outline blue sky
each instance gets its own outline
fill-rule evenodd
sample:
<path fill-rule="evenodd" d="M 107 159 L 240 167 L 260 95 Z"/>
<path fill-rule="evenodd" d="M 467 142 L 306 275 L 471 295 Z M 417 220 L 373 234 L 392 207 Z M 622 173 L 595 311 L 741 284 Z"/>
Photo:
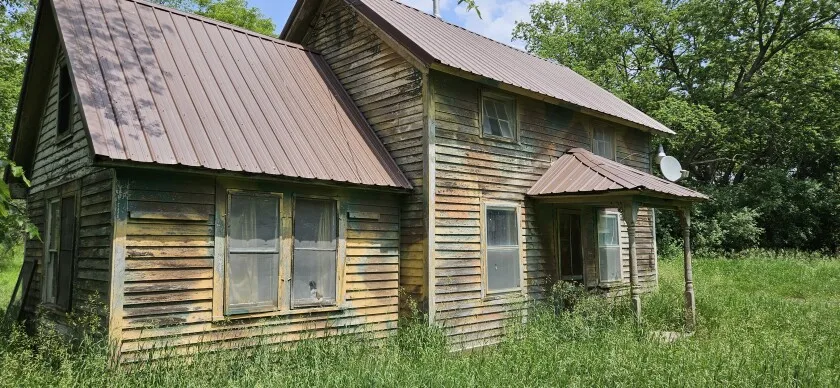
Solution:
<path fill-rule="evenodd" d="M 443 19 L 498 41 L 521 48 L 523 41 L 511 42 L 511 33 L 517 21 L 525 21 L 529 19 L 529 5 L 538 0 L 476 0 L 483 16 L 480 20 L 474 12 L 467 12 L 464 6 L 457 6 L 457 0 L 441 0 L 441 15 Z M 295 0 L 249 0 L 248 3 L 261 9 L 263 13 L 272 18 L 277 26 L 279 32 L 284 25 L 295 3 Z M 398 0 L 404 3 L 427 12 L 431 12 L 432 0 Z"/>

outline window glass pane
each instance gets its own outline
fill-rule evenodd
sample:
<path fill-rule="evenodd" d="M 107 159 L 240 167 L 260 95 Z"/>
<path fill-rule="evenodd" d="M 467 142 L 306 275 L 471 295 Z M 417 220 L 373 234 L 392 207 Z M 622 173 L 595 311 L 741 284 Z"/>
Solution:
<path fill-rule="evenodd" d="M 601 280 L 606 281 L 617 281 L 622 279 L 620 252 L 620 248 L 616 246 L 614 247 L 603 247 L 599 248 L 600 274 Z"/>
<path fill-rule="evenodd" d="M 604 129 L 595 128 L 593 132 L 593 153 L 600 156 L 613 160 L 614 160 L 614 154 L 615 146 L 612 132 Z"/>
<path fill-rule="evenodd" d="M 499 127 L 499 120 L 495 119 L 488 118 L 484 120 L 484 133 L 495 136 L 501 136 L 502 131 Z"/>
<path fill-rule="evenodd" d="M 500 131 L 500 135 L 506 137 L 511 138 L 513 137 L 511 129 L 508 121 L 499 121 Z"/>
<path fill-rule="evenodd" d="M 336 250 L 317 250 L 295 249 L 294 255 L 292 283 L 292 306 L 307 305 L 330 305 L 335 303 L 336 293 Z"/>
<path fill-rule="evenodd" d="M 500 101 L 495 101 L 496 109 L 497 113 L 497 117 L 502 120 L 509 120 L 510 116 L 507 103 Z"/>
<path fill-rule="evenodd" d="M 619 243 L 618 217 L 614 214 L 604 214 L 599 217 L 599 246 L 617 246 Z"/>
<path fill-rule="evenodd" d="M 518 247 L 513 247 L 509 248 L 488 248 L 487 253 L 487 286 L 490 291 L 518 288 L 520 280 L 519 269 L 519 251 Z"/>
<path fill-rule="evenodd" d="M 301 199 L 295 200 L 294 219 L 294 245 L 295 249 L 303 248 L 314 249 L 336 249 L 336 205 L 334 201 Z"/>
<path fill-rule="evenodd" d="M 505 101 L 484 97 L 483 100 L 483 130 L 485 134 L 513 138 L 513 100 Z"/>
<path fill-rule="evenodd" d="M 60 208 L 58 202 L 50 202 L 49 229 L 48 235 L 49 243 L 49 250 L 57 250 L 58 248 L 60 220 Z"/>
<path fill-rule="evenodd" d="M 488 247 L 497 246 L 509 246 L 518 245 L 515 209 L 487 209 L 486 219 L 487 241 Z"/>
<path fill-rule="evenodd" d="M 230 200 L 229 219 L 229 251 L 246 250 L 277 250 L 278 208 L 278 198 L 271 196 L 239 195 L 232 195 Z"/>
<path fill-rule="evenodd" d="M 278 279 L 278 254 L 240 254 L 230 253 L 228 260 L 227 276 L 228 280 L 228 297 L 227 302 L 229 307 L 248 307 L 273 306 L 277 305 Z"/>

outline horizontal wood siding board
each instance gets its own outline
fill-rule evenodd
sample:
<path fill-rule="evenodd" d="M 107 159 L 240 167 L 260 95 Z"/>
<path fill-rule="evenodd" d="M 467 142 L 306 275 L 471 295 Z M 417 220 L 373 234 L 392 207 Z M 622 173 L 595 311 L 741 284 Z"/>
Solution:
<path fill-rule="evenodd" d="M 400 197 L 396 195 L 381 195 L 359 190 L 312 188 L 304 185 L 262 184 L 266 191 L 287 190 L 338 196 L 347 214 L 367 214 L 366 219 L 348 219 L 346 223 L 346 254 L 343 277 L 346 302 L 339 309 L 323 312 L 301 313 L 289 312 L 275 317 L 249 318 L 233 317 L 228 321 L 213 321 L 215 261 L 217 257 L 215 243 L 216 181 L 213 177 L 171 176 L 164 178 L 138 172 L 124 171 L 129 178 L 128 208 L 148 203 L 150 193 L 168 193 L 172 195 L 154 195 L 156 206 L 181 209 L 184 214 L 212 213 L 206 221 L 195 221 L 185 218 L 127 219 L 124 298 L 124 318 L 122 322 L 122 360 L 154 355 L 153 349 L 165 347 L 166 351 L 179 352 L 211 351 L 246 346 L 254 339 L 268 343 L 282 343 L 306 337 L 306 333 L 354 332 L 374 335 L 383 331 L 390 333 L 397 327 L 400 261 Z M 188 187 L 182 187 L 172 182 L 189 181 Z"/>
<path fill-rule="evenodd" d="M 482 299 L 480 222 L 481 200 L 509 202 L 522 206 L 520 230 L 524 265 L 524 292 L 528 299 L 539 300 L 546 296 L 550 280 L 556 278 L 555 254 L 552 248 L 551 224 L 538 218 L 537 204 L 525 196 L 526 192 L 546 172 L 553 162 L 569 149 L 578 147 L 591 148 L 589 125 L 606 126 L 616 132 L 618 158 L 627 158 L 626 164 L 648 171 L 647 135 L 637 130 L 623 127 L 521 96 L 516 99 L 517 112 L 518 142 L 495 141 L 481 136 L 479 98 L 482 86 L 473 82 L 436 72 L 431 75 L 433 86 L 437 129 L 435 239 L 437 317 L 454 348 L 470 348 L 496 342 L 502 338 L 506 326 L 527 314 L 521 298 Z M 655 281 L 652 230 L 645 210 L 640 213 L 637 247 L 642 281 L 647 285 Z M 626 229 L 622 229 L 623 235 L 626 241 Z"/>
<path fill-rule="evenodd" d="M 413 193 L 403 197 L 399 210 L 401 214 L 400 233 L 382 230 L 382 225 L 370 226 L 383 232 L 375 236 L 371 231 L 348 231 L 348 253 L 353 244 L 373 237 L 386 244 L 401 240 L 399 248 L 401 277 L 400 285 L 406 289 L 408 297 L 422 301 L 425 296 L 425 276 L 422 271 L 426 257 L 422 254 L 425 231 L 422 207 L 423 167 L 423 105 L 421 97 L 421 77 L 419 72 L 386 43 L 380 39 L 365 21 L 343 2 L 330 0 L 323 7 L 323 12 L 314 20 L 304 44 L 320 53 L 366 118 L 387 150 L 414 187 Z"/>

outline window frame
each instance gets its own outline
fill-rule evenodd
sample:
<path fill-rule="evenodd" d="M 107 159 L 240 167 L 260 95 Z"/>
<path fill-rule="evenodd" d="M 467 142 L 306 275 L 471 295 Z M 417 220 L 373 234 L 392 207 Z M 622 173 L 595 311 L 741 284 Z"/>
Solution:
<path fill-rule="evenodd" d="M 619 211 L 611 209 L 603 209 L 597 212 L 596 211 L 595 235 L 595 241 L 597 253 L 598 273 L 598 278 L 599 284 L 606 285 L 618 284 L 624 282 L 623 263 L 622 253 L 623 251 L 623 246 L 621 240 L 622 229 L 621 224 L 621 214 Z M 620 276 L 616 279 L 605 279 L 602 277 L 601 264 L 601 247 L 599 234 L 600 226 L 600 220 L 602 216 L 606 216 L 615 217 L 617 230 L 616 232 L 617 238 L 617 244 L 609 247 L 616 247 L 618 250 L 618 265 L 620 269 Z"/>
<path fill-rule="evenodd" d="M 223 291 L 222 302 L 224 311 L 223 315 L 227 317 L 247 315 L 251 314 L 278 311 L 282 305 L 283 275 L 283 264 L 282 266 L 284 244 L 283 243 L 283 224 L 282 219 L 284 202 L 282 193 L 266 192 L 249 190 L 233 189 L 227 189 L 225 200 L 226 205 L 224 215 L 225 222 L 224 231 L 224 260 Z M 277 265 L 278 269 L 277 278 L 277 302 L 272 306 L 255 306 L 251 308 L 231 307 L 228 303 L 230 296 L 229 267 L 229 263 L 231 251 L 230 236 L 230 214 L 231 200 L 236 195 L 258 197 L 272 197 L 277 199 L 277 252 Z"/>
<path fill-rule="evenodd" d="M 291 310 L 303 310 L 315 308 L 332 307 L 338 306 L 343 292 L 340 287 L 342 282 L 340 280 L 339 270 L 342 269 L 343 274 L 343 264 L 346 259 L 346 255 L 342 255 L 341 250 L 342 230 L 346 230 L 346 225 L 342 225 L 342 221 L 340 200 L 334 197 L 300 194 L 293 194 L 292 199 L 290 240 L 291 250 L 290 259 L 288 263 L 289 269 L 288 284 L 289 282 L 289 305 Z M 335 268 L 335 300 L 329 304 L 318 304 L 312 303 L 299 305 L 295 305 L 293 301 L 292 289 L 293 285 L 293 275 L 295 247 L 295 237 L 294 237 L 297 203 L 298 199 L 317 201 L 331 201 L 335 208 L 335 237 L 336 241 L 335 246 L 335 259 L 336 263 Z"/>
<path fill-rule="evenodd" d="M 76 100 L 73 88 L 72 78 L 69 67 L 66 63 L 59 64 L 59 76 L 57 92 L 56 117 L 55 123 L 56 127 L 56 141 L 60 142 L 72 137 L 73 129 L 73 121 L 75 101 Z M 67 90 L 63 90 L 64 85 Z M 66 77 L 66 85 L 65 82 L 65 75 Z"/>
<path fill-rule="evenodd" d="M 523 256 L 524 258 L 522 228 L 521 224 L 522 218 L 521 214 L 522 208 L 519 203 L 507 202 L 484 201 L 481 203 L 480 226 L 480 240 L 481 272 L 482 285 L 481 290 L 483 300 L 522 295 L 524 294 L 524 287 L 525 281 L 523 267 L 524 269 Z M 487 216 L 487 211 L 495 209 L 514 210 L 517 241 L 517 265 L 519 278 L 517 287 L 497 290 L 490 290 L 488 280 L 488 252 L 489 248 L 487 238 L 488 225 Z"/>
<path fill-rule="evenodd" d="M 481 88 L 479 98 L 479 131 L 481 138 L 501 141 L 519 144 L 518 106 L 516 95 L 504 93 L 498 91 Z M 511 129 L 511 137 L 500 136 L 486 133 L 484 129 L 485 119 L 485 98 L 507 103 L 508 101 L 512 106 L 512 111 L 513 117 L 510 121 Z"/>
<path fill-rule="evenodd" d="M 43 240 L 42 261 L 44 267 L 42 275 L 42 284 L 41 291 L 43 304 L 53 307 L 57 307 L 57 293 L 58 265 L 60 250 L 60 240 L 61 230 L 60 226 L 61 218 L 61 196 L 57 196 L 52 198 L 47 199 L 45 208 L 46 214 L 44 228 L 46 238 Z M 53 213 L 51 208 L 54 204 L 56 206 L 58 215 L 57 220 L 53 220 Z M 57 236 L 53 236 L 53 226 L 56 221 L 58 225 L 57 232 Z M 47 262 L 51 253 L 55 253 L 55 258 L 48 266 Z M 50 246 L 54 238 L 56 241 L 56 245 L 54 251 Z M 46 287 L 47 283 L 52 283 L 50 287 Z"/>
<path fill-rule="evenodd" d="M 287 188 L 281 185 L 256 183 L 239 179 L 222 179 L 216 184 L 214 226 L 214 274 L 213 279 L 212 322 L 216 324 L 224 324 L 229 321 L 286 316 L 298 316 L 304 314 L 341 312 L 350 307 L 347 303 L 345 292 L 345 269 L 347 257 L 346 238 L 348 226 L 347 203 L 343 196 L 338 193 L 321 194 L 324 190 L 304 187 Z M 278 289 L 278 307 L 268 311 L 230 314 L 225 309 L 226 293 L 228 238 L 228 193 L 237 191 L 282 196 L 280 208 L 280 258 L 279 269 L 280 275 Z M 293 201 L 296 196 L 319 199 L 328 199 L 336 202 L 337 210 L 337 242 L 338 246 L 336 272 L 336 300 L 334 305 L 291 308 L 291 265 L 293 250 Z"/>
<path fill-rule="evenodd" d="M 615 161 L 616 159 L 617 151 L 616 132 L 612 129 L 593 126 L 592 131 L 591 143 L 592 142 L 591 149 L 593 154 Z M 596 142 L 607 142 L 607 149 L 611 150 L 612 157 L 600 155 L 596 152 Z M 609 138 L 609 142 L 602 140 L 598 140 L 596 135 L 599 131 Z"/>

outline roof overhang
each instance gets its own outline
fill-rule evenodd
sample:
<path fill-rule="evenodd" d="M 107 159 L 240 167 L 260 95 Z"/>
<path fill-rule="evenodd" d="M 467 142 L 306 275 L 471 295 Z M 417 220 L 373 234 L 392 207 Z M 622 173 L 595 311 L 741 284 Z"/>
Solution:
<path fill-rule="evenodd" d="M 574 148 L 559 158 L 529 190 L 528 195 L 545 202 L 586 205 L 599 205 L 625 203 L 629 202 L 646 204 L 654 207 L 675 208 L 687 206 L 697 202 L 707 200 L 709 196 L 655 176 L 651 174 L 616 162 L 594 154 L 584 149 Z"/>

